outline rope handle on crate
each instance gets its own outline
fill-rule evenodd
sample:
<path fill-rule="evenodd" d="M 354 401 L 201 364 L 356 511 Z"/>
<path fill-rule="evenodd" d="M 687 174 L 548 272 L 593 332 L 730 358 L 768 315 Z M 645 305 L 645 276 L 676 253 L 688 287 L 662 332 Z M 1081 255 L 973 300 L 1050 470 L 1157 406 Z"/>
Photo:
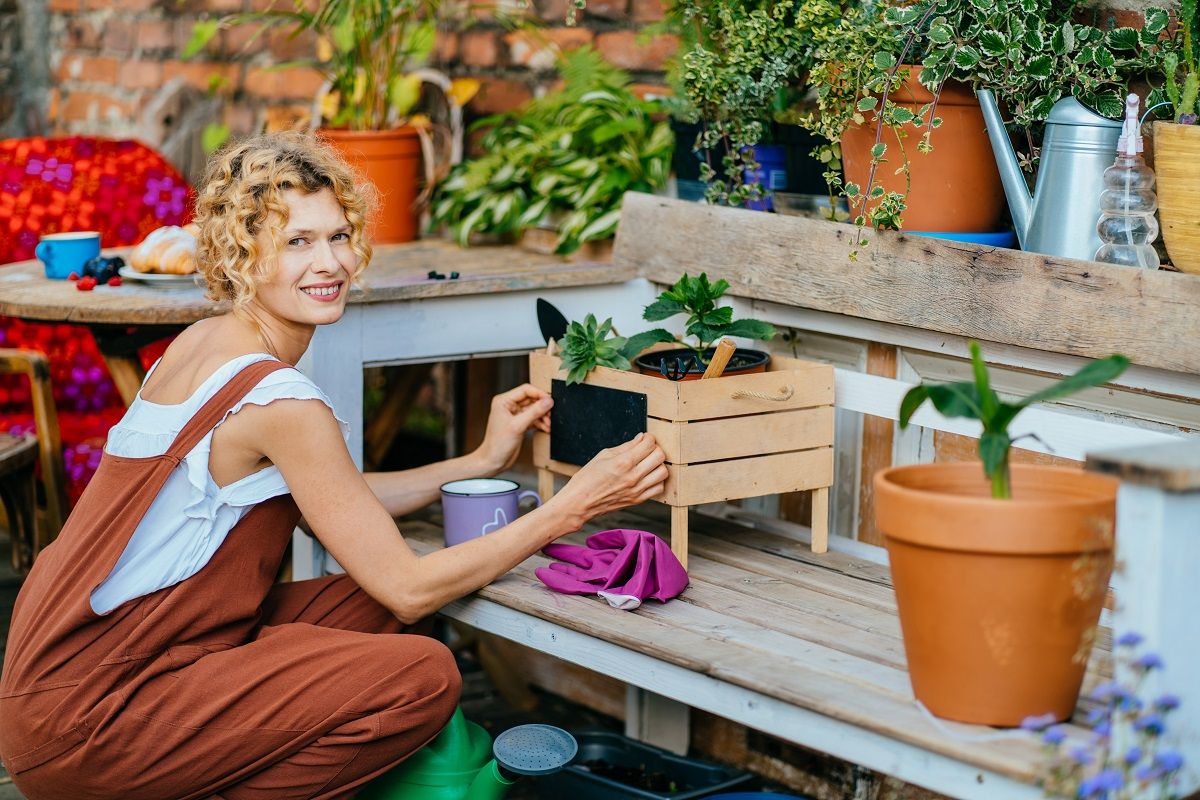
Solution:
<path fill-rule="evenodd" d="M 770 395 L 760 392 L 744 390 L 738 390 L 731 394 L 731 399 L 753 398 L 777 402 L 782 402 L 791 398 L 794 394 L 795 390 L 790 384 L 779 388 L 779 393 L 774 395 Z"/>

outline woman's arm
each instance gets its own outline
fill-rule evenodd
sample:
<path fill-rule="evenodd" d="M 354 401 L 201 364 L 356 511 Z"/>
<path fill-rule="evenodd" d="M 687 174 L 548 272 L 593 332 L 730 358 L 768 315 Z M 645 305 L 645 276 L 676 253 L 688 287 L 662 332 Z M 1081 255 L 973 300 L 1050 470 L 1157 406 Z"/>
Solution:
<path fill-rule="evenodd" d="M 450 601 L 484 586 L 554 540 L 577 529 L 597 515 L 645 501 L 661 493 L 667 473 L 664 454 L 649 434 L 603 452 L 586 465 L 548 502 L 489 535 L 421 557 L 414 553 L 351 459 L 331 411 L 316 400 L 278 400 L 267 406 L 244 407 L 236 416 L 244 418 L 238 428 L 244 443 L 272 461 L 281 471 L 307 523 L 330 552 L 364 590 L 409 624 L 434 612 Z"/>
<path fill-rule="evenodd" d="M 484 442 L 476 451 L 463 456 L 409 470 L 365 473 L 367 484 L 391 516 L 398 517 L 424 507 L 438 498 L 440 486 L 448 482 L 466 478 L 491 477 L 508 468 L 515 460 L 525 433 L 531 427 L 544 431 L 549 431 L 549 412 L 552 402 L 545 392 L 527 384 L 493 397 Z"/>

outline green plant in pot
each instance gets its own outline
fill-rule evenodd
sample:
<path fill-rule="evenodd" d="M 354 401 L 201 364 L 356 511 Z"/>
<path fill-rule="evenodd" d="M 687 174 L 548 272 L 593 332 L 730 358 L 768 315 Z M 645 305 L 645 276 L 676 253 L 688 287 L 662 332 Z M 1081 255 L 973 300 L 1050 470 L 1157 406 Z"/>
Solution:
<path fill-rule="evenodd" d="M 492 116 L 477 122 L 476 127 L 488 128 L 481 141 L 482 155 L 456 166 L 438 189 L 432 207 L 432 226 L 446 226 L 455 240 L 466 246 L 476 234 L 513 235 L 544 225 L 557 231 L 556 253 L 572 253 L 584 243 L 612 237 L 619 219 L 622 196 L 627 191 L 653 191 L 666 185 L 674 140 L 667 123 L 656 119 L 658 104 L 638 98 L 629 88 L 630 76 L 609 64 L 594 50 L 586 46 L 566 54 L 560 64 L 564 87 L 531 101 L 513 113 Z"/>
<path fill-rule="evenodd" d="M 1056 720 L 1067 719 L 1074 709 L 1113 565 L 1116 480 L 1066 467 L 1010 465 L 1011 424 L 1024 408 L 1112 381 L 1128 366 L 1128 359 L 1118 355 L 1096 361 L 1054 385 L 1019 400 L 1004 400 L 994 391 L 977 342 L 970 343 L 974 381 L 914 387 L 901 402 L 900 425 L 904 428 L 927 401 L 945 416 L 979 420 L 984 428 L 978 445 L 982 463 L 936 463 L 894 467 L 880 471 L 874 478 L 876 522 L 886 541 L 914 694 L 934 715 L 974 723 L 1016 727 L 1025 717 L 1050 712 Z"/>
<path fill-rule="evenodd" d="M 565 382 L 569 384 L 582 383 L 590 371 L 598 365 L 626 371 L 631 365 L 623 350 L 627 340 L 614 333 L 611 317 L 598 324 L 594 315 L 589 313 L 583 322 L 569 322 L 566 333 L 557 341 L 561 351 L 561 368 L 568 371 Z"/>
<path fill-rule="evenodd" d="M 1158 100 L 1166 100 L 1171 106 L 1172 120 L 1154 122 L 1154 164 L 1158 185 L 1159 211 L 1165 244 L 1173 264 L 1182 271 L 1200 275 L 1200 235 L 1194 223 L 1200 199 L 1200 177 L 1195 166 L 1200 162 L 1200 126 L 1197 122 L 1200 109 L 1200 21 L 1196 0 L 1181 0 L 1178 27 L 1174 30 L 1173 50 L 1163 62 L 1164 87 L 1162 91 L 1149 99 L 1152 106 Z"/>
<path fill-rule="evenodd" d="M 1151 73 L 1166 54 L 1158 35 L 1159 11 L 1148 11 L 1146 33 L 1124 28 L 1106 32 L 1072 21 L 1076 4 L 1070 0 L 997 0 L 988 4 L 961 0 L 924 0 L 912 5 L 893 4 L 860 8 L 854 18 L 843 21 L 843 31 L 820 49 L 810 80 L 817 89 L 817 111 L 804 122 L 839 145 L 845 177 L 829 176 L 851 204 L 855 224 L 897 229 L 976 232 L 994 230 L 1004 209 L 1004 197 L 974 90 L 987 87 L 1008 111 L 1024 145 L 1024 164 L 1030 169 L 1036 162 L 1036 129 L 1060 98 L 1072 94 L 1096 111 L 1120 115 L 1122 94 L 1131 79 Z M 951 185 L 947 196 L 939 196 L 937 186 Z M 962 202 L 965 197 L 979 200 L 978 206 Z M 855 237 L 855 249 L 867 241 Z"/>
<path fill-rule="evenodd" d="M 751 319 L 733 320 L 733 307 L 716 305 L 730 285 L 722 278 L 712 284 L 705 272 L 694 278 L 685 273 L 676 283 L 645 308 L 642 318 L 652 322 L 665 320 L 686 313 L 685 335 L 696 338 L 694 344 L 685 343 L 665 328 L 658 328 L 631 336 L 624 344 L 623 353 L 643 373 L 685 380 L 701 378 L 713 353 L 713 345 L 726 337 L 738 337 L 765 341 L 775 337 L 776 329 L 768 323 Z M 770 357 L 765 352 L 738 348 L 724 371 L 745 374 L 765 371 Z M 652 353 L 642 354 L 647 348 L 659 343 L 678 343 L 685 346 L 679 349 L 656 350 Z"/>

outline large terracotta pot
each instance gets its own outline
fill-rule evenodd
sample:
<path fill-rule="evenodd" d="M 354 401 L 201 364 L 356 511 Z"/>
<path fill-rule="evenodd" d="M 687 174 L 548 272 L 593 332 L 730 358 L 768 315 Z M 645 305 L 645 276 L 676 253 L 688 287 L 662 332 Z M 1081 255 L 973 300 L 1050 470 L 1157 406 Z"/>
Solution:
<path fill-rule="evenodd" d="M 1006 207 L 1006 200 L 978 101 L 968 86 L 950 80 L 943 88 L 935 113 L 944 122 L 931 135 L 932 152 L 920 153 L 918 147 L 924 128 L 909 123 L 901 129 L 906 135 L 902 143 L 910 161 L 912 185 L 907 200 L 907 208 L 902 217 L 904 229 L 912 231 L 947 232 L 991 232 L 996 230 Z M 872 151 L 876 139 L 875 115 L 868 114 L 864 124 L 849 127 L 840 139 L 845 181 L 859 184 L 866 192 Z M 902 164 L 900 145 L 892 129 L 884 127 L 881 141 L 887 145 L 886 161 L 877 168 L 876 181 L 888 191 L 905 192 L 905 178 L 894 173 Z M 890 99 L 916 113 L 934 98 L 916 79 L 921 67 L 909 67 L 909 77 Z"/>
<path fill-rule="evenodd" d="M 979 463 L 949 463 L 894 467 L 875 474 L 875 519 L 886 540 L 914 695 L 938 717 L 989 725 L 1016 726 L 1027 716 L 1050 713 L 1062 721 L 1074 711 L 1112 568 L 1117 482 L 1108 477 L 1062 467 L 1014 465 L 1012 471 L 1013 500 L 991 499 L 990 488 Z"/>
<path fill-rule="evenodd" d="M 1163 238 L 1173 265 L 1184 272 L 1200 274 L 1200 162 L 1200 125 L 1182 125 L 1170 122 L 1154 122 L 1154 166 L 1157 179 L 1157 194 Z"/>
<path fill-rule="evenodd" d="M 358 131 L 322 129 L 321 134 L 357 169 L 374 184 L 380 194 L 380 206 L 368 234 L 374 244 L 412 241 L 418 235 L 418 214 L 415 204 L 418 195 L 421 163 L 421 150 L 419 138 L 415 128 L 405 127 L 384 131 Z"/>

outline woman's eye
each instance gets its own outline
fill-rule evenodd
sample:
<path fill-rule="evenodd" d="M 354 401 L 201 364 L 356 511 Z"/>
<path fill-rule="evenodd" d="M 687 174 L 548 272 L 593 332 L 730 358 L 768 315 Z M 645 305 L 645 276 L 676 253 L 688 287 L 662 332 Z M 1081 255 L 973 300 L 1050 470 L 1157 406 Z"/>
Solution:
<path fill-rule="evenodd" d="M 289 246 L 297 247 L 302 246 L 306 243 L 306 239 L 302 237 L 298 237 L 292 239 L 287 242 Z"/>
<path fill-rule="evenodd" d="M 350 234 L 343 232 L 335 234 L 332 238 L 332 241 L 346 242 L 350 240 Z"/>

